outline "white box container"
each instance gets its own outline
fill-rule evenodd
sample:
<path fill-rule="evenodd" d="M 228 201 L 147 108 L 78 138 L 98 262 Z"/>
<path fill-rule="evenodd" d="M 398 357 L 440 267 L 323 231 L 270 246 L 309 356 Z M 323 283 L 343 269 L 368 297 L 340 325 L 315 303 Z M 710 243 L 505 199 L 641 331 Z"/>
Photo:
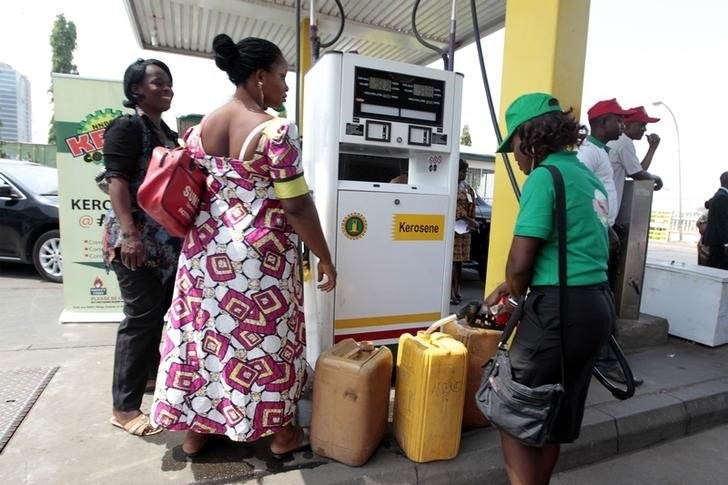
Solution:
<path fill-rule="evenodd" d="M 647 260 L 645 268 L 641 304 L 641 312 L 662 317 L 669 321 L 669 334 L 714 347 L 728 342 L 728 271 L 688 263 Z"/>

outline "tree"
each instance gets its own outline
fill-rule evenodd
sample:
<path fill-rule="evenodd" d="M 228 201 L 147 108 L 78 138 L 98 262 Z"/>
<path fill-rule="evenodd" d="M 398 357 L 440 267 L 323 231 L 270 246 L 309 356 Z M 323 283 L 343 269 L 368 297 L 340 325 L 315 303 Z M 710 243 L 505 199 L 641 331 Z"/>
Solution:
<path fill-rule="evenodd" d="M 76 28 L 74 22 L 66 20 L 63 14 L 58 14 L 55 19 L 50 37 L 50 43 L 52 51 L 52 62 L 51 73 L 78 74 L 77 68 L 73 61 L 73 53 L 77 46 L 76 41 Z M 53 111 L 49 126 L 48 141 L 49 145 L 55 143 L 56 133 L 55 117 Z M 52 84 L 48 91 L 52 94 Z"/>
<path fill-rule="evenodd" d="M 460 145 L 466 146 L 470 146 L 472 145 L 472 141 L 469 128 L 469 125 L 465 124 L 462 129 L 460 140 Z"/>

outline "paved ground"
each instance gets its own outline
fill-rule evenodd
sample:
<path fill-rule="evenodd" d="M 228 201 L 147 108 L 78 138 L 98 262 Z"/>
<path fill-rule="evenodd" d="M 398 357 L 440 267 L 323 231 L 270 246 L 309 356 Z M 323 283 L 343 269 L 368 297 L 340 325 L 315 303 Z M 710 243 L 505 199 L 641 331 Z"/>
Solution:
<path fill-rule="evenodd" d="M 59 366 L 60 368 L 0 456 L 0 475 L 6 483 L 223 483 L 240 483 L 250 479 L 260 483 L 310 484 L 343 483 L 505 483 L 497 435 L 491 428 L 463 432 L 460 455 L 451 461 L 417 464 L 407 459 L 389 435 L 366 466 L 354 469 L 307 452 L 296 454 L 292 461 L 278 462 L 268 456 L 266 442 L 249 445 L 221 442 L 213 451 L 194 462 L 185 461 L 179 454 L 180 434 L 164 433 L 146 439 L 134 438 L 110 426 L 110 383 L 115 325 L 57 325 L 62 304 L 61 286 L 39 281 L 30 269 L 0 264 L 0 293 L 4 305 L 0 318 L 3 338 L 0 342 L 0 362 L 4 369 Z M 615 401 L 600 385 L 591 386 L 582 436 L 576 444 L 565 446 L 559 469 L 565 470 L 610 458 L 728 422 L 728 346 L 713 349 L 670 338 L 669 344 L 632 353 L 630 359 L 634 370 L 646 380 L 633 399 L 623 402 Z M 470 278 L 471 292 L 477 298 L 483 290 Z M 692 248 L 677 249 L 688 257 Z M 672 258 L 673 248 L 660 248 Z M 144 405 L 148 408 L 151 396 L 147 396 Z"/>
<path fill-rule="evenodd" d="M 724 484 L 728 482 L 728 455 L 725 450 L 725 443 L 728 438 L 728 425 L 724 425 L 706 431 L 668 442 L 643 450 L 587 466 L 556 474 L 551 481 L 552 485 L 640 485 L 649 484 L 672 485 L 689 485 Z"/>

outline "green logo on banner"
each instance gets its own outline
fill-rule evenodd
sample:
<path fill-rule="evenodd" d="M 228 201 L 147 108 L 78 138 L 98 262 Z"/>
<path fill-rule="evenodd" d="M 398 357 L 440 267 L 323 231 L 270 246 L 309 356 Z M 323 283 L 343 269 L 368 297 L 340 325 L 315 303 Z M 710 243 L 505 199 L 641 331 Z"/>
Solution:
<path fill-rule="evenodd" d="M 103 156 L 102 152 L 103 144 L 103 135 L 107 126 L 116 118 L 122 114 L 122 111 L 108 108 L 102 110 L 98 110 L 88 116 L 76 125 L 76 133 L 64 138 L 66 146 L 73 157 L 76 158 L 83 157 L 85 162 L 99 165 L 103 163 Z"/>

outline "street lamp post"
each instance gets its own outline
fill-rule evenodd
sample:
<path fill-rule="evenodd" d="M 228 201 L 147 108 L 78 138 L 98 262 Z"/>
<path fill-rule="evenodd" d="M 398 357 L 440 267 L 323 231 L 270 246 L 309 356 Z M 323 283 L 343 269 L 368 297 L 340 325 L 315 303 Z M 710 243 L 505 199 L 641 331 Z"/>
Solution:
<path fill-rule="evenodd" d="M 675 116 L 673 112 L 667 104 L 662 101 L 656 101 L 652 103 L 655 106 L 663 106 L 669 113 L 675 126 L 677 145 L 677 157 L 678 179 L 677 181 L 678 185 L 678 223 L 679 241 L 683 241 L 682 212 L 682 182 L 681 157 L 679 127 Z"/>

